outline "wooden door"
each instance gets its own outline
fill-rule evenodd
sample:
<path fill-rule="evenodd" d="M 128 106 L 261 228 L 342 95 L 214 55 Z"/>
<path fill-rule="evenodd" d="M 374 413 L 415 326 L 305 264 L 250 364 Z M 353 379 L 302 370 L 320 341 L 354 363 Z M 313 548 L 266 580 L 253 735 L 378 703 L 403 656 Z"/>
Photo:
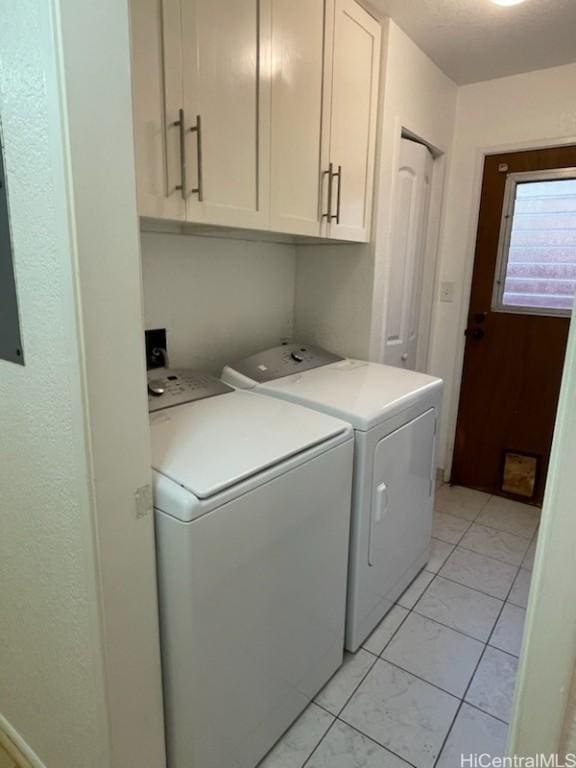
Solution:
<path fill-rule="evenodd" d="M 396 180 L 392 234 L 392 260 L 389 278 L 385 339 L 384 364 L 416 370 L 419 338 L 423 331 L 420 320 L 421 313 L 425 250 L 433 159 L 429 149 L 422 144 L 402 138 L 399 165 Z"/>
<path fill-rule="evenodd" d="M 318 236 L 320 232 L 320 155 L 323 77 L 324 25 L 324 0 L 272 0 L 272 42 L 271 145 L 271 229 L 276 231 Z"/>
<path fill-rule="evenodd" d="M 486 157 L 478 229 L 452 478 L 453 482 L 492 493 L 511 496 L 538 503 L 543 497 L 564 359 L 571 310 L 576 284 L 576 146 L 554 149 L 513 153 Z"/>
<path fill-rule="evenodd" d="M 182 5 L 184 103 L 186 116 L 187 204 L 187 217 L 189 221 L 264 229 L 268 228 L 269 196 L 270 70 L 270 0 L 186 0 Z"/>
<path fill-rule="evenodd" d="M 325 234 L 334 238 L 356 241 L 368 241 L 370 237 L 373 191 L 380 56 L 381 27 L 379 23 L 353 0 L 337 0 L 327 15 L 329 29 L 333 17 L 332 36 L 327 42 L 331 57 L 326 68 L 326 117 L 324 130 L 328 132 L 329 157 L 324 162 L 324 171 L 333 170 L 325 185 L 324 210 L 330 214 L 325 220 Z"/>

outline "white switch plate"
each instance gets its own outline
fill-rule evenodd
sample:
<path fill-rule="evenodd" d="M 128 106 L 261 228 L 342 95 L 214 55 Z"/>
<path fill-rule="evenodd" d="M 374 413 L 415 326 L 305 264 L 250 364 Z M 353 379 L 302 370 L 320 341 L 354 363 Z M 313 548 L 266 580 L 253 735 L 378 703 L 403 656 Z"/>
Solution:
<path fill-rule="evenodd" d="M 449 303 L 454 301 L 455 291 L 455 282 L 442 282 L 440 286 L 440 301 Z"/>

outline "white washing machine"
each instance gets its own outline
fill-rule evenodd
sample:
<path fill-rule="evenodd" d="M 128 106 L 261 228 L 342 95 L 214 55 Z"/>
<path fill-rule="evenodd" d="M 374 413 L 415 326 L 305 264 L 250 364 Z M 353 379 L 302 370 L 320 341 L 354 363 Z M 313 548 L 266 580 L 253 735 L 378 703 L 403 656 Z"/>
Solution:
<path fill-rule="evenodd" d="M 311 407 L 349 422 L 355 429 L 355 452 L 346 638 L 346 648 L 355 652 L 428 560 L 432 526 L 435 485 L 435 447 L 443 385 L 440 379 L 403 369 L 343 358 L 319 348 L 300 344 L 290 344 L 274 348 L 237 362 L 225 368 L 222 377 L 228 383 Z"/>
<path fill-rule="evenodd" d="M 347 423 L 321 413 L 245 391 L 236 391 L 209 376 L 165 370 L 149 374 L 150 408 L 161 630 L 169 768 L 253 768 L 338 668 L 343 655 L 354 433 Z"/>

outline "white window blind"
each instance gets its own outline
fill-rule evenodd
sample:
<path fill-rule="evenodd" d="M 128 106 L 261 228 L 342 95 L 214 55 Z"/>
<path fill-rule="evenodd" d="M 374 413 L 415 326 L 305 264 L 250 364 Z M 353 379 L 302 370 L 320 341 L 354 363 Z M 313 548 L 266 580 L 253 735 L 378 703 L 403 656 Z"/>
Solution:
<path fill-rule="evenodd" d="M 549 313 L 565 314 L 570 313 L 576 292 L 576 178 L 552 180 L 516 182 L 508 202 L 509 208 L 505 225 L 508 233 L 503 235 L 504 250 L 501 256 L 501 266 L 497 279 L 501 289 L 495 292 L 500 297 L 499 308 L 505 312 L 507 308 L 519 310 L 525 309 L 534 313 Z"/>

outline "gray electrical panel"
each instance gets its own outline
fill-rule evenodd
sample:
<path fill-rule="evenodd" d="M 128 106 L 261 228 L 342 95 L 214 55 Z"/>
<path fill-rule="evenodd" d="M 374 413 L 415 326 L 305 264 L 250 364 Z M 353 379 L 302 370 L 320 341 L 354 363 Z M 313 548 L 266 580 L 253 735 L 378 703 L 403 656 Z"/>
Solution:
<path fill-rule="evenodd" d="M 0 359 L 18 363 L 24 365 L 24 358 L 21 340 L 17 297 L 13 263 L 13 256 L 9 218 L 4 153 L 1 131 L 0 133 Z"/>

